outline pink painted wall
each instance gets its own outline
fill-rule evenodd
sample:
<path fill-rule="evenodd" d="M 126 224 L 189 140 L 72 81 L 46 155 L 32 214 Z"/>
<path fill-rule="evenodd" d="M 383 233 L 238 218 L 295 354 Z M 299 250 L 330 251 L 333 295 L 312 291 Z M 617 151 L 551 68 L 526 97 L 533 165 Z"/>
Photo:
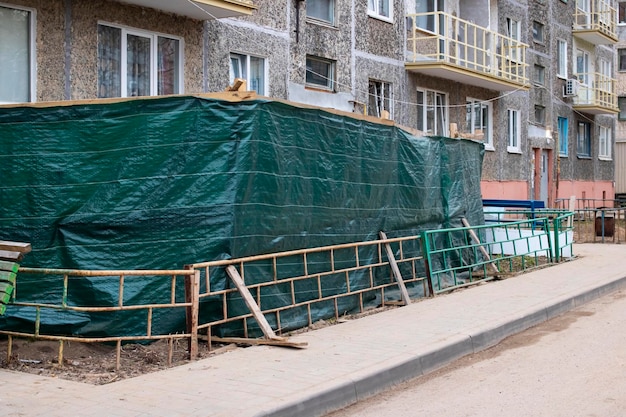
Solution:
<path fill-rule="evenodd" d="M 578 199 L 590 199 L 601 200 L 604 198 L 611 200 L 614 198 L 614 181 L 561 181 L 559 184 L 558 194 L 557 198 L 562 199 L 567 199 L 573 195 Z M 603 206 L 602 202 L 599 200 L 597 206 Z"/>
<path fill-rule="evenodd" d="M 525 200 L 529 199 L 528 190 L 528 184 L 523 181 L 481 181 L 481 191 L 483 199 L 506 199 Z"/>
<path fill-rule="evenodd" d="M 614 185 L 613 181 L 560 181 L 558 192 L 557 199 L 568 199 L 573 195 L 578 199 L 596 200 L 598 201 L 589 201 L 586 205 L 597 207 L 604 206 L 608 203 L 602 201 L 604 197 L 608 200 L 613 200 L 614 196 Z M 481 191 L 483 199 L 507 199 L 526 200 L 531 198 L 528 193 L 528 184 L 523 181 L 481 181 Z M 550 184 L 551 188 L 550 193 L 552 195 L 550 200 L 552 205 L 555 188 L 555 184 Z"/>

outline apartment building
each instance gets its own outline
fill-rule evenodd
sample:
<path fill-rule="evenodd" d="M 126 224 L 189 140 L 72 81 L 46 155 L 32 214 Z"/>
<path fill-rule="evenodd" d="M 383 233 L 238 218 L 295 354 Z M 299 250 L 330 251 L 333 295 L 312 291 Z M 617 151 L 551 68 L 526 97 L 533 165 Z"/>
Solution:
<path fill-rule="evenodd" d="M 618 24 L 617 29 L 618 33 L 617 54 L 617 89 L 619 112 L 617 119 L 617 124 L 614 153 L 615 163 L 615 190 L 616 198 L 622 200 L 626 200 L 626 1 L 617 1 L 618 15 Z"/>
<path fill-rule="evenodd" d="M 614 191 L 614 166 L 612 153 L 618 109 L 614 71 L 617 36 L 617 9 L 611 0 L 145 0 L 104 1 L 84 0 L 0 0 L 0 103 L 89 99 L 224 91 L 237 77 L 247 80 L 247 88 L 265 96 L 385 118 L 428 135 L 456 137 L 483 141 L 486 147 L 482 186 L 483 198 L 540 199 L 551 205 L 557 198 L 611 198 Z"/>

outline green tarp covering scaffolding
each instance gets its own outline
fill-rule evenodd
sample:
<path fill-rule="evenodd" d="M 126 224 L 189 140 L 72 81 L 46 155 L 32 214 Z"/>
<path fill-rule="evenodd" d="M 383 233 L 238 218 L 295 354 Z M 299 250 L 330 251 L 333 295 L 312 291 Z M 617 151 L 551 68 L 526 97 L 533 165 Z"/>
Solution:
<path fill-rule="evenodd" d="M 483 145 L 477 142 L 445 138 L 417 138 L 397 127 L 312 108 L 304 108 L 277 101 L 261 100 L 229 101 L 189 96 L 36 107 L 0 107 L 0 239 L 30 242 L 33 249 L 22 265 L 31 267 L 91 269 L 178 269 L 190 263 L 341 243 L 376 239 L 381 229 L 390 237 L 414 234 L 425 229 L 459 226 L 463 215 L 473 224 L 483 224 L 480 184 Z M 42 318 L 42 326 L 57 327 L 70 334 L 103 334 L 120 330 L 119 317 L 63 313 Z M 82 297 L 92 303 L 100 297 L 115 300 L 118 287 L 85 278 L 84 283 L 75 287 L 69 302 L 80 306 Z M 27 300 L 45 302 L 59 288 L 46 288 L 45 281 L 21 281 L 18 274 L 18 293 Z M 10 305 L 0 323 L 0 329 L 18 329 L 32 325 L 33 317 Z M 162 288 L 141 280 L 127 283 L 127 291 L 143 301 L 157 298 Z M 162 334 L 184 330 L 184 311 L 179 317 L 156 320 Z M 133 314 L 125 314 L 123 328 L 133 329 Z M 229 285 L 225 278 L 217 276 L 212 288 Z"/>

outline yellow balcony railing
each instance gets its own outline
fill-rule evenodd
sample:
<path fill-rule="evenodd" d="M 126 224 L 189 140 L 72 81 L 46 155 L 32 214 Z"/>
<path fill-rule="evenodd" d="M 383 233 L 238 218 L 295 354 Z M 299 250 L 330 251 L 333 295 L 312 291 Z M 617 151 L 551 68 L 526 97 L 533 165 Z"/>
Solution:
<path fill-rule="evenodd" d="M 573 104 L 575 109 L 594 114 L 614 114 L 619 112 L 617 97 L 615 91 L 616 83 L 616 79 L 600 73 L 577 73 L 576 77 L 578 81 L 577 90 L 573 98 Z"/>
<path fill-rule="evenodd" d="M 509 90 L 528 87 L 528 66 L 525 53 L 527 45 L 512 38 L 444 12 L 408 14 L 411 24 L 407 38 L 408 43 L 407 47 L 406 68 L 411 71 L 429 73 L 437 76 L 450 78 L 463 83 L 499 90 Z"/>
<path fill-rule="evenodd" d="M 611 44 L 618 42 L 617 27 L 617 10 L 612 6 L 612 0 L 577 0 L 574 15 L 573 32 L 575 36 L 597 45 L 602 44 Z"/>

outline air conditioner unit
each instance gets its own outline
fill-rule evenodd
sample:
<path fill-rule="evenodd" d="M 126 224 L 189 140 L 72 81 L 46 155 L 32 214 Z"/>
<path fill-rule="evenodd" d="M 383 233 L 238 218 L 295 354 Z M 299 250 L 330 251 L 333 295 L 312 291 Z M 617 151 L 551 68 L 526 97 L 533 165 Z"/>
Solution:
<path fill-rule="evenodd" d="M 576 96 L 578 93 L 578 80 L 576 79 L 567 79 L 564 87 L 563 97 L 569 97 Z"/>

